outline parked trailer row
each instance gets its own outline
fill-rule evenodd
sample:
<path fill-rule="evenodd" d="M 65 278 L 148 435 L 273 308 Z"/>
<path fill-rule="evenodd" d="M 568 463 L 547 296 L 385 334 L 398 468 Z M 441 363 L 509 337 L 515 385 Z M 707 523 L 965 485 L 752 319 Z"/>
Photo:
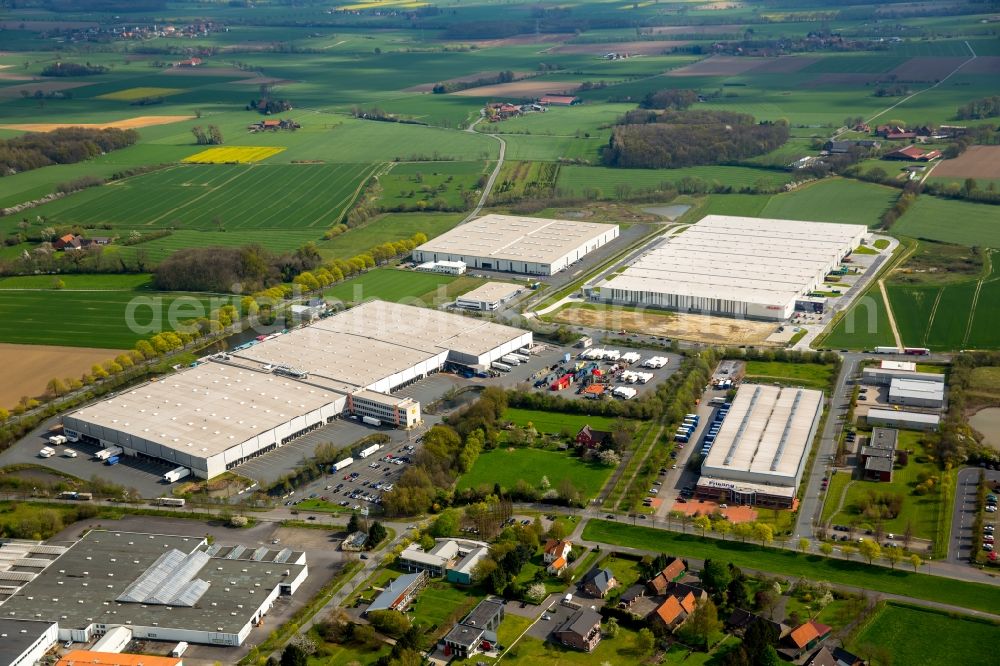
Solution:
<path fill-rule="evenodd" d="M 331 473 L 335 473 L 351 465 L 354 461 L 354 457 L 348 457 L 335 463 L 331 467 Z"/>
<path fill-rule="evenodd" d="M 511 366 L 501 362 L 495 361 L 491 363 L 491 368 L 503 372 L 509 372 L 513 369 Z"/>
<path fill-rule="evenodd" d="M 506 354 L 500 358 L 501 362 L 511 366 L 517 366 L 521 364 L 521 360 L 513 354 Z"/>
<path fill-rule="evenodd" d="M 657 369 L 661 368 L 668 364 L 670 358 L 661 356 L 654 356 L 647 359 L 641 363 L 642 367 L 646 367 L 650 368 Z"/>

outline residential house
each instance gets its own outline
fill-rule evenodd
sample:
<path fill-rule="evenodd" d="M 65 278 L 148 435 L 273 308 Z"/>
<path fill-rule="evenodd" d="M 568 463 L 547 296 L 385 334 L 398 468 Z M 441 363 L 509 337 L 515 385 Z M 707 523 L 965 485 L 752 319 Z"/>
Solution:
<path fill-rule="evenodd" d="M 673 596 L 679 597 L 683 597 L 690 593 L 694 595 L 695 599 L 699 602 L 704 602 L 708 597 L 707 591 L 697 586 L 682 582 L 672 582 L 667 589 L 667 593 Z"/>
<path fill-rule="evenodd" d="M 774 629 L 779 640 L 787 636 L 790 632 L 791 628 L 781 622 L 777 622 L 743 609 L 736 609 L 730 614 L 725 623 L 726 629 L 730 632 L 738 636 L 742 636 L 750 625 L 755 622 L 764 622 L 770 624 Z"/>
<path fill-rule="evenodd" d="M 82 237 L 75 234 L 67 234 L 60 237 L 52 243 L 52 247 L 56 250 L 77 250 L 82 248 Z"/>
<path fill-rule="evenodd" d="M 852 128 L 854 131 L 867 133 L 871 133 L 871 126 L 866 123 L 861 123 L 856 125 Z"/>
<path fill-rule="evenodd" d="M 814 649 L 831 634 L 831 627 L 810 620 L 794 629 L 784 638 L 779 652 L 793 660 L 797 659 L 807 652 Z"/>
<path fill-rule="evenodd" d="M 341 543 L 340 548 L 344 551 L 355 552 L 363 550 L 364 547 L 368 539 L 367 533 L 359 530 L 348 535 Z"/>
<path fill-rule="evenodd" d="M 888 140 L 910 140 L 914 139 L 918 136 L 916 131 L 910 130 L 898 126 L 882 125 L 876 129 L 876 135 L 880 136 Z"/>
<path fill-rule="evenodd" d="M 655 616 L 668 630 L 672 631 L 682 624 L 690 614 L 694 612 L 697 602 L 693 593 L 689 592 L 684 597 L 668 596 L 666 600 L 656 609 Z"/>
<path fill-rule="evenodd" d="M 202 64 L 202 59 L 197 57 L 191 57 L 191 58 L 181 61 L 173 63 L 173 66 L 177 68 L 191 68 L 196 67 Z"/>
<path fill-rule="evenodd" d="M 591 597 L 600 598 L 604 598 L 610 590 L 619 585 L 613 574 L 608 568 L 602 569 L 594 569 L 587 573 L 579 585 L 582 590 Z"/>
<path fill-rule="evenodd" d="M 589 448 L 602 448 L 606 445 L 612 443 L 612 432 L 597 430 L 586 425 L 581 428 L 576 437 L 576 441 L 577 445 Z"/>
<path fill-rule="evenodd" d="M 909 146 L 884 154 L 883 159 L 892 160 L 921 161 L 926 162 L 942 157 L 942 153 L 937 150 L 932 150 L 926 151 L 915 146 Z"/>
<path fill-rule="evenodd" d="M 678 581 L 686 572 L 686 568 L 684 562 L 678 558 L 673 558 L 662 571 L 648 582 L 648 586 L 654 594 L 665 594 L 671 583 Z"/>
<path fill-rule="evenodd" d="M 426 584 L 428 577 L 425 571 L 401 575 L 395 579 L 378 595 L 364 612 L 365 616 L 372 611 L 383 610 L 390 610 L 405 611 L 417 594 Z"/>
<path fill-rule="evenodd" d="M 561 558 L 567 560 L 572 549 L 572 543 L 566 539 L 561 540 L 549 539 L 544 546 L 543 558 L 543 562 L 547 563 L 551 563 Z"/>
<path fill-rule="evenodd" d="M 576 649 L 588 652 L 593 651 L 601 641 L 601 631 L 600 626 L 601 618 L 600 614 L 590 608 L 584 608 L 576 611 L 565 620 L 553 633 L 554 638 L 564 645 Z"/>
<path fill-rule="evenodd" d="M 497 644 L 497 631 L 504 617 L 504 605 L 502 601 L 488 598 L 483 600 L 460 622 L 455 625 L 442 640 L 446 657 L 467 658 L 481 652 L 487 652 L 494 649 Z"/>
<path fill-rule="evenodd" d="M 866 662 L 859 657 L 842 648 L 830 648 L 823 646 L 809 657 L 803 666 L 866 666 Z"/>
<path fill-rule="evenodd" d="M 546 570 L 550 575 L 559 576 L 565 570 L 568 565 L 568 560 L 564 557 L 561 556 L 547 565 Z"/>
<path fill-rule="evenodd" d="M 579 104 L 581 101 L 579 97 L 566 95 L 545 95 L 539 99 L 539 104 L 543 105 L 562 106 L 569 106 Z"/>

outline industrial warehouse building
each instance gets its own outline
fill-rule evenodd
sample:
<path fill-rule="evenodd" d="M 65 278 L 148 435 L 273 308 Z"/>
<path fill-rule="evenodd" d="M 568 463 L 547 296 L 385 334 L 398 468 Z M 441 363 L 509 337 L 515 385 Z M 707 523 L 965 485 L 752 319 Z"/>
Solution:
<path fill-rule="evenodd" d="M 229 646 L 240 646 L 280 595 L 292 595 L 309 575 L 304 553 L 283 549 L 210 546 L 205 538 L 197 537 L 93 530 L 21 581 L 21 587 L 0 604 L 0 615 L 7 620 L 42 620 L 58 623 L 58 639 L 86 643 L 109 632 L 126 630 L 130 638 Z"/>
<path fill-rule="evenodd" d="M 868 411 L 866 418 L 869 425 L 903 429 L 931 431 L 936 431 L 940 424 L 940 416 L 936 414 L 929 414 L 923 413 L 872 408 Z"/>
<path fill-rule="evenodd" d="M 444 261 L 463 262 L 468 268 L 510 272 L 534 275 L 553 275 L 619 236 L 618 225 L 490 214 L 458 226 L 418 247 L 413 252 L 413 260 L 417 262 L 439 262 Z"/>
<path fill-rule="evenodd" d="M 888 403 L 893 404 L 916 407 L 939 408 L 944 405 L 944 383 L 932 382 L 901 378 L 891 380 L 888 396 Z"/>
<path fill-rule="evenodd" d="M 919 372 L 903 369 L 897 369 L 883 366 L 878 368 L 869 367 L 862 369 L 862 383 L 869 385 L 882 386 L 890 386 L 893 381 L 899 379 L 939 384 L 943 388 L 945 381 L 944 374 Z"/>
<path fill-rule="evenodd" d="M 696 488 L 696 496 L 743 504 L 786 508 L 791 507 L 803 472 L 804 464 L 822 412 L 823 393 L 815 390 L 744 384 L 738 390 L 729 412 L 703 464 Z"/>
<path fill-rule="evenodd" d="M 420 403 L 388 394 L 439 370 L 447 363 L 484 369 L 495 359 L 532 345 L 531 332 L 469 317 L 434 310 L 372 300 L 344 312 L 249 346 L 209 358 L 199 365 L 121 393 L 63 417 L 66 434 L 97 445 L 122 447 L 125 454 L 152 457 L 191 469 L 193 476 L 208 479 L 284 444 L 347 413 L 371 417 L 399 427 L 409 427 L 420 421 Z"/>
<path fill-rule="evenodd" d="M 455 307 L 468 310 L 485 311 L 494 311 L 519 295 L 525 289 L 520 285 L 501 282 L 488 282 L 456 298 Z"/>
<path fill-rule="evenodd" d="M 869 235 L 866 226 L 829 223 L 709 215 L 685 231 L 660 243 L 633 262 L 624 272 L 585 288 L 590 298 L 611 303 L 765 320 L 783 320 L 792 316 L 799 297 L 820 288 L 829 273 L 839 268 L 841 261 Z"/>
<path fill-rule="evenodd" d="M 49 621 L 4 619 L 0 617 L 0 666 L 35 666 L 57 641 L 58 637 L 58 623 Z"/>

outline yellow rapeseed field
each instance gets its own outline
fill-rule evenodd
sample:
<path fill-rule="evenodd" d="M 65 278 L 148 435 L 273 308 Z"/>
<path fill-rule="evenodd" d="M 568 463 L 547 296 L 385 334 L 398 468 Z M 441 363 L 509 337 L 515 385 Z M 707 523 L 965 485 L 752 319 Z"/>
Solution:
<path fill-rule="evenodd" d="M 178 94 L 186 91 L 183 89 L 177 88 L 155 87 L 135 87 L 113 92 L 98 96 L 98 99 L 104 99 L 122 101 L 132 101 L 152 97 L 159 97 Z"/>
<path fill-rule="evenodd" d="M 219 146 L 206 149 L 181 160 L 186 163 L 218 164 L 231 163 L 251 163 L 263 160 L 285 150 L 285 147 L 251 146 Z"/>

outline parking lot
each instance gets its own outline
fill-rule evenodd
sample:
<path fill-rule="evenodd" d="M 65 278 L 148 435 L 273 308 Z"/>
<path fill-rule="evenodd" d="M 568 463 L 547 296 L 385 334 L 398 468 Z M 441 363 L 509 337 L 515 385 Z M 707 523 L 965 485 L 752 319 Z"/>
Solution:
<path fill-rule="evenodd" d="M 985 534 L 974 534 L 973 529 L 976 513 L 977 490 L 980 474 L 985 474 L 988 481 L 992 483 L 1000 483 L 1000 471 L 971 467 L 959 471 L 957 480 L 950 541 L 948 551 L 948 560 L 952 562 L 968 562 L 973 554 L 983 547 Z M 985 524 L 996 529 L 998 512 L 986 512 Z M 991 491 L 995 495 L 999 493 Z"/>

